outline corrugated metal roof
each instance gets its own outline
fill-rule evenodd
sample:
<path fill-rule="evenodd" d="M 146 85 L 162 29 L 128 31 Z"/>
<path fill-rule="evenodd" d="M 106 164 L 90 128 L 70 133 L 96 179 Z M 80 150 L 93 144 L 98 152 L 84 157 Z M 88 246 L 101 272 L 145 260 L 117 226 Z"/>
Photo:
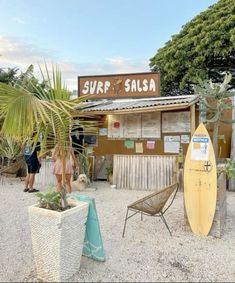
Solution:
<path fill-rule="evenodd" d="M 192 104 L 196 103 L 198 100 L 198 95 L 189 95 L 187 96 L 178 96 L 164 97 L 137 99 L 123 99 L 109 100 L 95 101 L 85 102 L 79 105 L 79 111 L 82 107 L 82 112 L 96 112 L 103 113 L 110 112 L 125 112 L 128 110 L 134 111 L 132 112 L 150 109 L 155 110 L 160 109 L 164 110 L 165 105 L 166 110 L 173 106 L 177 106 L 180 108 L 186 108 Z"/>

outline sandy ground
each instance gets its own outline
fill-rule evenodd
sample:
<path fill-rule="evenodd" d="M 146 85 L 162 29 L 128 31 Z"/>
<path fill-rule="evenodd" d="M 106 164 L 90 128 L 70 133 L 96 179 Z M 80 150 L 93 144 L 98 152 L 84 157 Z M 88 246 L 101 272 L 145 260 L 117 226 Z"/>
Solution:
<path fill-rule="evenodd" d="M 96 205 L 106 256 L 106 262 L 98 262 L 83 256 L 79 272 L 72 277 L 68 282 L 191 282 L 235 282 L 235 192 L 227 192 L 227 207 L 228 211 L 224 233 L 221 238 L 196 236 L 185 227 L 184 223 L 183 200 L 183 193 L 179 192 L 175 201 L 165 215 L 167 221 L 173 233 L 172 238 L 160 218 L 146 217 L 141 222 L 139 217 L 134 217 L 128 221 L 125 237 L 122 239 L 122 233 L 127 205 L 149 193 L 145 191 L 138 191 L 111 189 L 107 182 L 96 182 L 92 185 L 98 189 L 92 192 L 80 192 L 95 198 Z M 36 197 L 32 194 L 23 192 L 23 182 L 18 179 L 6 179 L 0 186 L 0 197 L 1 201 L 0 212 L 0 282 L 38 282 L 33 261 L 30 232 L 27 211 L 28 207 L 36 202 Z"/>

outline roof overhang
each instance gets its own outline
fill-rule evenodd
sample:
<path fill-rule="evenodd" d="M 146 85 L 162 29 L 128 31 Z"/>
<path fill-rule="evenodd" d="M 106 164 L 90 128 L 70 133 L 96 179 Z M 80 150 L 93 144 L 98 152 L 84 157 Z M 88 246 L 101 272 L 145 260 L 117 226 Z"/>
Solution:
<path fill-rule="evenodd" d="M 143 99 L 125 99 L 119 100 L 121 99 L 114 100 L 92 101 L 81 103 L 76 109 L 76 111 L 80 111 L 84 114 L 97 115 L 122 114 L 142 113 L 148 112 L 177 110 L 186 109 L 192 105 L 198 102 L 199 98 L 197 95 L 189 95 L 185 96 L 176 96 L 162 97 Z"/>

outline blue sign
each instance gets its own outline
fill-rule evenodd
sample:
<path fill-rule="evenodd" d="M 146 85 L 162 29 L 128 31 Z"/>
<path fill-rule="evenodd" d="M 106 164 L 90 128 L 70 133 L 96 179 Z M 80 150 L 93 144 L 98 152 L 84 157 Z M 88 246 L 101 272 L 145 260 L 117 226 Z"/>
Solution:
<path fill-rule="evenodd" d="M 193 139 L 193 142 L 202 143 L 208 143 L 209 142 L 209 138 L 205 137 L 206 138 L 200 137 L 193 137 L 192 141 Z"/>

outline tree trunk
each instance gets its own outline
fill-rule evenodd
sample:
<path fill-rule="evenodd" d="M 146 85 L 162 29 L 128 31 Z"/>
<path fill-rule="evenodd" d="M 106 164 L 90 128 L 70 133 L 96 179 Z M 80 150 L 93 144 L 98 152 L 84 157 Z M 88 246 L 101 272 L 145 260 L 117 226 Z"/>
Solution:
<path fill-rule="evenodd" d="M 233 123 L 232 126 L 232 131 L 231 146 L 231 150 L 230 157 L 233 162 L 235 162 L 235 123 Z M 233 178 L 229 180 L 229 190 L 231 191 L 235 191 L 235 178 L 234 180 Z M 232 119 L 235 119 L 235 97 L 233 97 L 233 102 L 232 115 Z"/>
<path fill-rule="evenodd" d="M 213 132 L 213 145 L 215 156 L 216 162 L 218 158 L 218 135 L 219 123 L 219 119 L 218 121 L 214 123 Z"/>
<path fill-rule="evenodd" d="M 62 208 L 65 208 L 63 209 L 67 208 L 68 204 L 66 200 L 66 195 L 65 180 L 65 153 L 63 150 L 62 155 L 62 180 L 61 195 L 61 200 Z"/>

